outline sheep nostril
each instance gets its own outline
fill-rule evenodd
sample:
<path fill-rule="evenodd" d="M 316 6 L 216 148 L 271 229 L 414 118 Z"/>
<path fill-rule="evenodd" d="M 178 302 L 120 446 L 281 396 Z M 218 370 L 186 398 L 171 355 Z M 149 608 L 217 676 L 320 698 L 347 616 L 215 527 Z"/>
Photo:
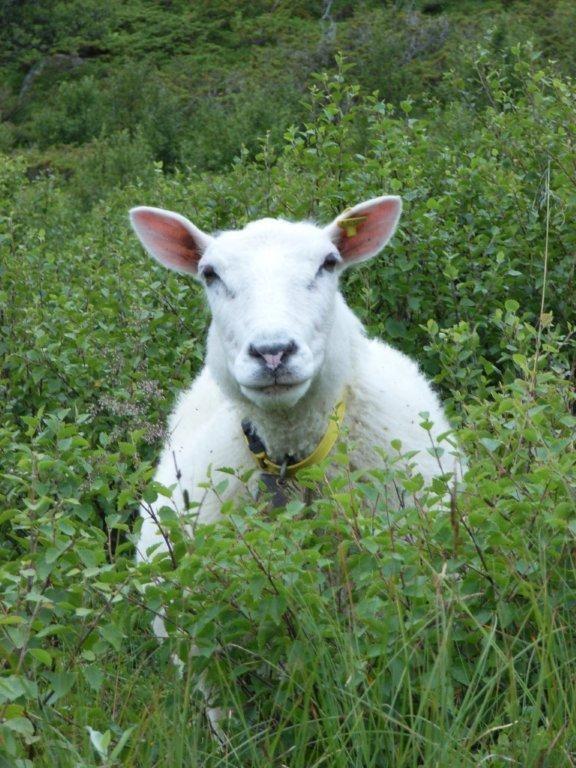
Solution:
<path fill-rule="evenodd" d="M 261 357 L 261 353 L 259 352 L 257 347 L 252 344 L 250 344 L 248 350 L 248 354 L 252 357 L 259 358 Z"/>
<path fill-rule="evenodd" d="M 261 360 L 269 370 L 275 371 L 288 357 L 296 352 L 298 348 L 295 342 L 292 339 L 290 342 L 282 344 L 269 344 L 257 345 L 251 344 L 248 349 L 248 353 L 250 356 Z"/>

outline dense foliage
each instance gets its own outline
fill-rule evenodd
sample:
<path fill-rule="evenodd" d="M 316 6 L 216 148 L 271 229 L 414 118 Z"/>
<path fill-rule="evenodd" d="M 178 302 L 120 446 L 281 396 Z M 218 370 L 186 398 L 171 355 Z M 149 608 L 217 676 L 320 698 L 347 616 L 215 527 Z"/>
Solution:
<path fill-rule="evenodd" d="M 442 79 L 445 72 L 454 67 L 462 73 L 462 48 L 471 51 L 480 43 L 497 54 L 528 38 L 566 74 L 576 74 L 576 57 L 572 31 L 576 24 L 576 7 L 571 0 L 254 0 L 236 0 L 232 13 L 229 1 L 191 2 L 187 0 L 41 0 L 0 0 L 0 151 L 16 146 L 27 150 L 31 167 L 81 174 L 83 162 L 98 167 L 108 145 L 123 146 L 129 137 L 136 165 L 147 157 L 162 162 L 167 169 L 188 165 L 212 169 L 224 168 L 244 145 L 254 153 L 259 137 L 269 130 L 274 144 L 280 147 L 284 128 L 304 115 L 301 100 L 312 72 L 333 68 L 334 54 L 342 49 L 356 66 L 356 78 L 368 92 L 377 89 L 384 100 L 397 105 L 410 94 L 420 112 L 431 95 L 446 103 L 460 97 L 460 84 Z"/>
<path fill-rule="evenodd" d="M 383 768 L 387 766 L 573 766 L 576 761 L 575 697 L 576 655 L 574 538 L 576 534 L 575 295 L 576 120 L 574 84 L 527 45 L 461 50 L 457 68 L 435 82 L 435 99 L 411 92 L 410 67 L 400 73 L 390 100 L 363 89 L 340 57 L 333 72 L 315 77 L 293 126 L 253 140 L 222 172 L 209 171 L 218 134 L 201 133 L 211 158 L 204 171 L 176 162 L 167 171 L 146 132 L 164 128 L 164 115 L 139 102 L 144 72 L 130 65 L 114 75 L 135 98 L 132 127 L 121 122 L 87 137 L 73 122 L 92 101 L 98 116 L 124 105 L 83 75 L 57 86 L 70 100 L 67 113 L 43 107 L 47 133 L 23 117 L 18 131 L 38 130 L 35 141 L 91 143 L 62 155 L 73 172 L 38 171 L 29 152 L 5 154 L 0 165 L 0 400 L 4 408 L 0 428 L 0 765 L 20 768 L 118 766 L 319 766 Z M 192 543 L 167 511 L 162 520 L 172 539 L 171 552 L 142 567 L 133 562 L 137 503 L 158 493 L 152 477 L 167 408 L 201 366 L 206 315 L 199 287 L 147 261 L 127 227 L 127 208 L 142 203 L 177 209 L 206 229 L 233 227 L 263 215 L 328 220 L 345 206 L 385 191 L 403 195 L 406 214 L 387 254 L 346 276 L 347 298 L 369 329 L 416 357 L 444 394 L 469 466 L 467 481 L 445 505 L 453 483 L 449 473 L 426 490 L 420 477 L 401 467 L 402 446 L 369 475 L 349 468 L 345 440 L 333 458 L 341 472 L 329 481 L 322 466 L 304 472 L 300 481 L 317 489 L 310 506 L 295 501 L 271 517 L 264 503 L 227 506 L 223 522 L 200 529 Z M 34 31 L 38 50 L 52 50 L 59 23 L 73 40 L 76 3 L 52 3 L 52 29 L 39 22 L 35 3 L 4 3 L 23 33 L 10 39 L 20 53 Z M 209 737 L 196 684 L 203 668 L 232 714 L 224 750 Z M 110 14 L 128 14 L 133 4 L 81 4 L 95 21 L 94 36 L 109 34 Z M 363 18 L 342 2 L 333 6 L 352 26 L 405 9 L 365 4 Z M 148 622 L 164 608 L 171 638 L 159 648 Z M 391 481 L 405 489 L 405 508 L 393 515 L 385 502 Z M 300 2 L 297 18 L 318 24 L 310 3 Z M 186 663 L 182 678 L 169 660 L 174 652 Z M 136 44 L 128 24 L 117 45 Z M 179 19 L 188 3 L 165 3 Z M 569 14 L 569 4 L 556 3 L 549 12 Z M 72 134 L 47 138 L 52 125 Z M 160 26 L 157 53 L 167 50 Z M 168 28 L 175 44 L 183 26 Z M 201 655 L 189 658 L 193 639 Z M 521 23 L 505 34 L 521 36 Z"/>

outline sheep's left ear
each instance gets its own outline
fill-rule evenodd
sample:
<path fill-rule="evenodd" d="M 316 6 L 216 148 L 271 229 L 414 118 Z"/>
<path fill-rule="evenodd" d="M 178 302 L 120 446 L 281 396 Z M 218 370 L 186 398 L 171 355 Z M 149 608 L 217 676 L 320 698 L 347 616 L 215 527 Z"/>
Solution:
<path fill-rule="evenodd" d="M 339 215 L 325 230 L 338 249 L 345 264 L 363 261 L 377 255 L 393 235 L 399 220 L 402 208 L 401 198 L 397 196 L 382 196 L 359 204 Z"/>

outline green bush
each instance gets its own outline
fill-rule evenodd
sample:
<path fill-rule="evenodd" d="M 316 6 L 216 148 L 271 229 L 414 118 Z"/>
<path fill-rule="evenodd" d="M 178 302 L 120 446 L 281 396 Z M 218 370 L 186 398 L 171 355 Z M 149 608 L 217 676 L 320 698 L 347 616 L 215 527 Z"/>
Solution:
<path fill-rule="evenodd" d="M 44 148 L 53 144 L 78 144 L 91 140 L 101 132 L 103 125 L 102 103 L 95 80 L 88 76 L 75 81 L 61 83 L 54 95 L 54 103 L 43 104 L 37 112 L 34 121 L 29 130 L 29 139 Z"/>
<path fill-rule="evenodd" d="M 299 105 L 314 70 L 325 68 L 335 72 L 334 53 L 342 49 L 356 67 L 358 80 L 369 93 L 378 90 L 382 99 L 397 106 L 409 95 L 415 102 L 414 114 L 422 115 L 432 98 L 447 104 L 462 97 L 461 79 L 478 74 L 472 54 L 479 44 L 505 64 L 512 46 L 531 40 L 564 76 L 576 74 L 572 34 L 575 9 L 571 0 L 431 2 L 424 0 L 352 3 L 348 0 L 257 3 L 238 0 L 231 14 L 228 3 L 149 2 L 145 0 L 127 0 L 120 4 L 106 0 L 23 2 L 6 1 L 0 4 L 0 70 L 2 114 L 16 145 L 38 147 L 50 157 L 54 147 L 66 147 L 72 156 L 77 145 L 125 130 L 144 135 L 154 159 L 170 169 L 192 165 L 211 170 L 226 168 L 243 145 L 253 151 L 259 137 L 269 130 L 277 148 L 282 147 L 281 133 L 303 114 Z M 481 89 L 474 94 L 480 107 L 489 102 Z"/>

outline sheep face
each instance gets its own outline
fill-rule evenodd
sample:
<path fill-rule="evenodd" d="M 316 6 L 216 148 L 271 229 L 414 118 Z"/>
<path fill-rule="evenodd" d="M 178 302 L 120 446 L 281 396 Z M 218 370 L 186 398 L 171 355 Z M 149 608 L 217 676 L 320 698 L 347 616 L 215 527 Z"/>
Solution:
<path fill-rule="evenodd" d="M 290 407 L 304 395 L 322 366 L 333 316 L 341 257 L 327 233 L 311 224 L 296 224 L 277 220 L 265 219 L 251 224 L 242 230 L 222 233 L 205 252 L 198 265 L 198 275 L 205 284 L 213 319 L 209 342 L 209 362 L 218 378 L 260 407 Z"/>
<path fill-rule="evenodd" d="M 208 236 L 178 214 L 151 208 L 135 208 L 131 213 L 132 224 L 142 243 L 153 256 L 170 268 L 194 274 L 204 285 L 213 317 L 208 342 L 208 362 L 221 386 L 231 395 L 243 397 L 264 409 L 289 408 L 303 397 L 322 368 L 333 325 L 339 274 L 349 263 L 369 258 L 379 251 L 394 231 L 401 209 L 399 197 L 382 197 L 356 206 L 322 229 L 311 223 L 293 223 L 282 220 L 264 219 L 249 224 L 242 230 L 224 232 L 216 236 Z"/>

